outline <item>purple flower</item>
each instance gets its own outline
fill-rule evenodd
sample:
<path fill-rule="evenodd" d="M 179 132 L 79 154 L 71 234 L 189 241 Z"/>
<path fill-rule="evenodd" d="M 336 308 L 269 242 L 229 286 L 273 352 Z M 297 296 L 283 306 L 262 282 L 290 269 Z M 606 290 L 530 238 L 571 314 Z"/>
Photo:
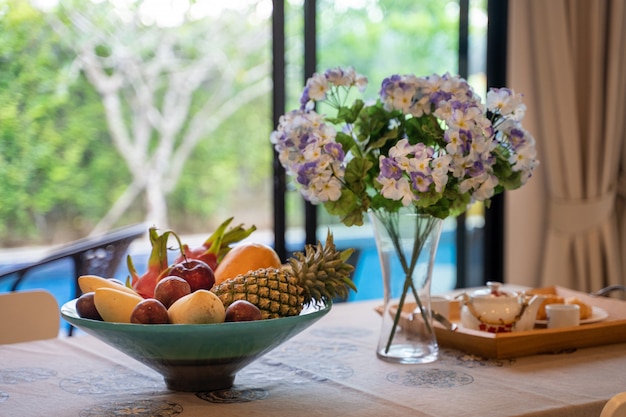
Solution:
<path fill-rule="evenodd" d="M 307 85 L 303 90 L 300 100 L 300 109 L 305 111 L 310 100 L 309 93 L 309 88 Z"/>
<path fill-rule="evenodd" d="M 514 128 L 510 130 L 509 135 L 510 135 L 509 140 L 514 149 L 517 149 L 525 143 L 525 132 L 522 130 L 518 128 Z"/>
<path fill-rule="evenodd" d="M 381 157 L 379 163 L 381 174 L 382 176 L 393 179 L 398 180 L 402 177 L 402 170 L 395 160 L 392 158 Z"/>
<path fill-rule="evenodd" d="M 333 142 L 332 143 L 328 143 L 324 145 L 324 150 L 326 153 L 331 155 L 335 160 L 343 162 L 345 155 L 343 148 L 339 143 Z"/>
<path fill-rule="evenodd" d="M 468 168 L 468 172 L 472 178 L 480 175 L 484 173 L 485 169 L 484 165 L 482 161 L 476 161 Z"/>
<path fill-rule="evenodd" d="M 437 91 L 436 91 L 430 95 L 430 100 L 432 104 L 437 105 L 442 101 L 447 101 L 452 97 L 452 93 L 440 90 L 439 90 Z"/>
<path fill-rule="evenodd" d="M 297 182 L 305 186 L 306 186 L 310 183 L 312 176 L 316 173 L 317 163 L 315 162 L 307 162 L 300 164 L 297 168 Z"/>
<path fill-rule="evenodd" d="M 307 131 L 305 134 L 304 132 L 300 138 L 299 149 L 303 150 L 310 144 L 316 141 L 316 137 Z"/>
<path fill-rule="evenodd" d="M 421 172 L 411 172 L 410 177 L 411 175 L 411 181 L 413 189 L 420 192 L 424 192 L 428 191 L 429 187 L 432 182 L 432 180 Z"/>
<path fill-rule="evenodd" d="M 396 74 L 391 76 L 384 79 L 381 85 L 380 96 L 383 101 L 384 101 L 389 97 L 389 93 L 394 90 L 396 86 L 401 80 L 401 76 Z"/>

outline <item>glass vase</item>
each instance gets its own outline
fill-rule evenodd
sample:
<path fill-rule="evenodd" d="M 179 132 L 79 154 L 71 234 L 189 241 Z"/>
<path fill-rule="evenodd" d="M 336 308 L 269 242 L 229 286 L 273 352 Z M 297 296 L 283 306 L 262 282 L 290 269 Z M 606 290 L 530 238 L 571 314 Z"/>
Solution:
<path fill-rule="evenodd" d="M 435 256 L 439 241 L 443 220 L 429 215 L 419 214 L 409 209 L 402 209 L 398 212 L 370 211 L 369 216 L 373 227 L 382 273 L 384 300 L 381 329 L 377 349 L 377 355 L 380 359 L 391 362 L 409 364 L 429 363 L 435 361 L 438 355 L 438 346 L 434 330 L 430 303 L 432 274 Z"/>

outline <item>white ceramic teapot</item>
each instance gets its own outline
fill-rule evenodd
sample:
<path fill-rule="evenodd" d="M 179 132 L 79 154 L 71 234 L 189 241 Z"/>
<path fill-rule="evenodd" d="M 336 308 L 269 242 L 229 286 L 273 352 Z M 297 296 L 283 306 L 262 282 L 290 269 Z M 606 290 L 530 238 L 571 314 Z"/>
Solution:
<path fill-rule="evenodd" d="M 536 295 L 532 296 L 519 292 L 502 291 L 500 282 L 487 282 L 487 288 L 475 291 L 470 295 L 464 292 L 461 296 L 463 306 L 461 310 L 461 323 L 466 328 L 494 333 L 531 330 L 534 326 L 538 309 L 542 302 L 542 298 Z"/>

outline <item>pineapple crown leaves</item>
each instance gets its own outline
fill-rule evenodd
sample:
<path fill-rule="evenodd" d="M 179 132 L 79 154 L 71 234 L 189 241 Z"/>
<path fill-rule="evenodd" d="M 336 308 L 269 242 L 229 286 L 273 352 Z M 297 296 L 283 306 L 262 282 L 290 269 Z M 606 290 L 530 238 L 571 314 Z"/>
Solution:
<path fill-rule="evenodd" d="M 344 298 L 348 296 L 350 289 L 356 292 L 357 288 L 351 278 L 355 267 L 347 262 L 355 249 L 348 249 L 341 251 L 336 250 L 332 233 L 328 231 L 325 246 L 320 241 L 315 245 L 306 245 L 304 252 L 296 252 L 289 260 L 291 271 L 299 280 L 303 288 L 304 304 L 308 305 L 313 301 L 328 301 L 337 297 Z"/>

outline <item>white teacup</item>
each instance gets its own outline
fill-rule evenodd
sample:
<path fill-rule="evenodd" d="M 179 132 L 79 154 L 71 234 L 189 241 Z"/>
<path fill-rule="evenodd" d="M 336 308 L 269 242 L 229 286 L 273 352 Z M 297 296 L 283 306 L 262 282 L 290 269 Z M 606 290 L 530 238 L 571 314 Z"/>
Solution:
<path fill-rule="evenodd" d="M 450 312 L 450 299 L 444 296 L 433 295 L 431 298 L 431 310 L 438 313 L 444 317 L 449 320 Z"/>
<path fill-rule="evenodd" d="M 547 328 L 558 328 L 576 326 L 580 325 L 580 307 L 575 304 L 546 304 Z"/>

